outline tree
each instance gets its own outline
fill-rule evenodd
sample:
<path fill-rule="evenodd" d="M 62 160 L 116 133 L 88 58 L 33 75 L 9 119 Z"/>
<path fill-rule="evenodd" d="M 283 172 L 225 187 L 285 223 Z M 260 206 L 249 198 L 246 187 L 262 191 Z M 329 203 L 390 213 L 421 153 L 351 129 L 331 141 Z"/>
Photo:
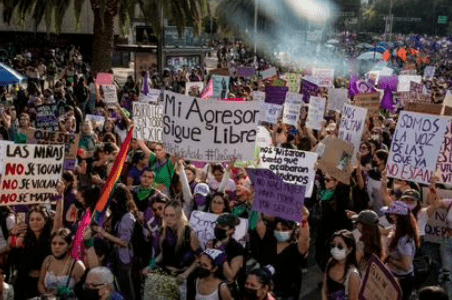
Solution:
<path fill-rule="evenodd" d="M 159 36 L 162 29 L 158 14 L 159 1 L 162 1 L 162 7 L 164 16 L 173 20 L 177 27 L 181 29 L 185 26 L 189 26 L 194 24 L 204 16 L 208 10 L 207 0 L 89 0 L 94 14 L 94 24 L 93 61 L 92 70 L 95 72 L 101 70 L 106 70 L 111 68 L 111 63 L 113 50 L 114 28 L 114 19 L 118 17 L 121 31 L 124 32 L 126 28 L 131 26 L 131 22 L 135 17 L 135 9 L 138 7 L 143 18 L 153 27 L 154 31 Z M 63 19 L 68 8 L 73 4 L 75 13 L 76 27 L 80 24 L 80 18 L 81 12 L 86 0 L 0 0 L 4 7 L 3 18 L 6 23 L 10 23 L 13 14 L 17 14 L 20 20 L 31 14 L 34 21 L 35 28 L 44 20 L 47 28 L 50 28 L 52 23 L 55 25 L 56 33 L 60 33 Z"/>

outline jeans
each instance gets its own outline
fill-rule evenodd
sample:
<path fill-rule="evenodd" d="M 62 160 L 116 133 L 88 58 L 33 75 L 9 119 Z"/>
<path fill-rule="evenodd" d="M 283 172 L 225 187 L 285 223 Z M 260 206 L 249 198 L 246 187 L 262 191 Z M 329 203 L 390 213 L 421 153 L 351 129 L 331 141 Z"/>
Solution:
<path fill-rule="evenodd" d="M 118 261 L 117 264 L 117 277 L 119 285 L 121 290 L 121 294 L 125 297 L 125 299 L 135 300 L 135 292 L 134 285 L 132 281 L 132 263 L 127 264 L 123 264 L 123 263 Z"/>
<path fill-rule="evenodd" d="M 440 244 L 431 242 L 424 241 L 423 245 L 421 249 L 423 250 L 425 256 L 429 259 L 430 271 L 430 275 L 433 279 L 433 282 L 428 282 L 428 285 L 436 285 L 438 284 L 439 272 L 442 267 L 441 264 L 441 259 Z"/>
<path fill-rule="evenodd" d="M 448 295 L 449 299 L 452 299 L 452 282 L 451 278 L 452 264 L 452 238 L 445 238 L 440 247 L 441 252 L 442 268 L 443 268 L 442 279 L 443 285 Z"/>
<path fill-rule="evenodd" d="M 396 276 L 402 290 L 402 300 L 409 300 L 414 289 L 415 283 L 414 272 L 410 273 L 410 274 L 402 276 Z"/>

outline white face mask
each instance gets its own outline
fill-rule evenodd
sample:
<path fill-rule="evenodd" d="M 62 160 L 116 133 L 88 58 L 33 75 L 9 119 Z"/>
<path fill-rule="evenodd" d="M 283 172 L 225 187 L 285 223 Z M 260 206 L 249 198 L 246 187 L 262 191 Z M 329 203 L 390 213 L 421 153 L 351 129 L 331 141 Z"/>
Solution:
<path fill-rule="evenodd" d="M 274 231 L 274 235 L 278 243 L 279 242 L 286 242 L 290 239 L 290 235 L 291 235 L 290 231 Z"/>
<path fill-rule="evenodd" d="M 331 254 L 335 260 L 339 261 L 345 259 L 347 255 L 346 250 L 345 248 L 341 250 L 336 247 L 335 247 L 330 250 Z"/>

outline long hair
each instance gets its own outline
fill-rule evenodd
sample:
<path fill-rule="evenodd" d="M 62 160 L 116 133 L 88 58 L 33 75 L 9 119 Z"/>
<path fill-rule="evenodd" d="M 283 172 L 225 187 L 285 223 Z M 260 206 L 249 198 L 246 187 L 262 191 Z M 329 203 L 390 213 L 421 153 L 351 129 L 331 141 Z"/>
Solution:
<path fill-rule="evenodd" d="M 32 207 L 29 211 L 27 215 L 26 221 L 27 225 L 27 230 L 24 238 L 24 242 L 25 248 L 31 251 L 34 251 L 34 248 L 39 244 L 45 243 L 49 244 L 50 240 L 51 233 L 53 225 L 53 222 L 48 213 L 46 207 L 39 205 L 37 205 Z M 38 241 L 35 235 L 30 228 L 29 223 L 30 215 L 33 213 L 39 213 L 44 218 L 45 224 L 41 234 Z"/>
<path fill-rule="evenodd" d="M 375 254 L 378 258 L 383 259 L 384 255 L 384 251 L 382 245 L 382 241 L 380 232 L 377 224 L 371 224 L 373 225 L 361 223 L 362 227 L 360 241 L 364 242 L 364 259 L 370 259 L 371 254 Z"/>
<path fill-rule="evenodd" d="M 137 214 L 137 208 L 133 200 L 133 197 L 130 191 L 124 184 L 120 183 L 115 188 L 113 194 L 113 198 L 110 204 L 110 209 L 112 213 L 112 228 L 115 228 L 116 224 L 121 221 L 121 219 L 126 213 L 131 212 L 136 216 Z"/>
<path fill-rule="evenodd" d="M 175 252 L 178 252 L 182 245 L 184 241 L 185 235 L 185 229 L 188 224 L 188 222 L 187 217 L 186 217 L 181 205 L 178 201 L 174 200 L 172 200 L 165 205 L 165 210 L 169 207 L 173 208 L 175 211 L 177 222 L 176 227 L 177 241 L 176 245 Z M 160 244 L 162 247 L 162 244 L 166 236 L 168 228 L 168 225 L 166 224 L 165 217 L 163 218 L 162 231 L 162 232 Z"/>
<path fill-rule="evenodd" d="M 418 227 L 415 218 L 411 212 L 408 216 L 397 215 L 395 226 L 395 231 L 394 236 L 390 242 L 388 248 L 392 252 L 397 246 L 399 239 L 403 237 L 403 236 L 407 236 L 408 241 L 414 240 L 416 247 L 419 248 L 420 246 L 420 237 Z"/>

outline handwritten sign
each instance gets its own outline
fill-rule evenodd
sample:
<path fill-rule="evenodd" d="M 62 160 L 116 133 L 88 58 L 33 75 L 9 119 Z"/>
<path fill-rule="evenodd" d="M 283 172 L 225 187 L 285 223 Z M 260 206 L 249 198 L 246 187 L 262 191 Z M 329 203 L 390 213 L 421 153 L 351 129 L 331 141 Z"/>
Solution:
<path fill-rule="evenodd" d="M 307 120 L 306 121 L 306 127 L 311 128 L 317 130 L 321 130 L 322 126 L 322 121 L 324 120 L 325 104 L 326 100 L 327 99 L 314 96 L 311 96 L 309 104 Z"/>
<path fill-rule="evenodd" d="M 436 68 L 437 67 L 430 66 L 426 66 L 424 70 L 424 74 L 423 76 L 425 80 L 433 80 L 435 74 Z"/>
<path fill-rule="evenodd" d="M 102 85 L 102 89 L 104 93 L 104 97 L 106 105 L 107 104 L 118 104 L 118 101 L 116 87 L 114 84 L 105 84 L 107 85 Z"/>
<path fill-rule="evenodd" d="M 134 138 L 141 140 L 156 142 L 163 142 L 163 130 L 162 126 L 163 116 L 163 105 L 157 105 L 144 103 L 134 102 L 133 105 L 133 120 L 135 121 L 135 125 Z"/>
<path fill-rule="evenodd" d="M 306 186 L 305 197 L 311 197 L 312 193 L 315 176 L 315 165 L 317 161 L 317 153 L 311 152 L 265 146 L 260 148 L 260 159 L 259 168 L 271 170 L 285 182 L 300 185 Z"/>
<path fill-rule="evenodd" d="M 98 73 L 96 79 L 96 84 L 100 86 L 103 85 L 109 84 L 113 84 L 114 80 L 114 78 L 113 74 L 107 73 Z"/>
<path fill-rule="evenodd" d="M 425 240 L 430 242 L 437 243 L 441 243 L 446 235 L 447 235 L 447 231 L 448 227 L 446 223 L 447 209 L 437 209 L 432 217 L 429 217 L 427 223 L 425 227 Z M 437 189 L 437 193 L 441 199 L 452 199 L 452 190 Z M 428 187 L 422 187 L 422 199 L 426 200 L 429 189 Z"/>
<path fill-rule="evenodd" d="M 342 111 L 344 104 L 347 102 L 348 98 L 348 90 L 344 88 L 330 88 L 329 87 L 328 92 L 327 110 L 338 111 Z"/>
<path fill-rule="evenodd" d="M 96 115 L 88 114 L 87 114 L 85 118 L 86 121 L 91 121 L 93 125 L 93 128 L 97 127 L 98 128 L 103 128 L 105 121 L 105 117 Z"/>
<path fill-rule="evenodd" d="M 272 77 L 277 75 L 276 68 L 274 67 L 267 69 L 263 71 L 262 72 L 262 79 L 264 80 Z"/>
<path fill-rule="evenodd" d="M 214 231 L 216 221 L 219 216 L 215 214 L 198 211 L 192 211 L 189 222 L 191 227 L 196 234 L 204 250 L 207 243 L 215 238 Z M 234 239 L 244 244 L 245 242 L 245 236 L 247 232 L 248 228 L 248 220 L 240 218 L 240 223 L 236 226 L 234 236 L 233 234 Z"/>
<path fill-rule="evenodd" d="M 380 93 L 370 93 L 366 94 L 359 94 L 354 97 L 355 104 L 360 107 L 363 107 L 367 109 L 369 114 L 373 114 L 379 111 L 380 107 Z"/>
<path fill-rule="evenodd" d="M 204 88 L 204 83 L 202 82 L 186 82 L 186 84 L 185 95 L 193 97 L 200 97 L 200 95 Z"/>
<path fill-rule="evenodd" d="M 277 124 L 280 119 L 282 110 L 284 105 L 280 105 L 268 103 L 263 102 L 265 103 L 261 103 L 260 121 L 262 122 L 266 122 L 272 124 Z"/>
<path fill-rule="evenodd" d="M 409 92 L 410 90 L 410 82 L 412 81 L 417 83 L 421 83 L 422 81 L 422 76 L 418 75 L 399 75 L 398 78 L 397 92 Z"/>
<path fill-rule="evenodd" d="M 345 103 L 342 113 L 342 117 L 339 129 L 339 133 L 338 137 L 342 140 L 353 144 L 354 148 L 352 159 L 353 164 L 356 164 L 356 155 L 359 149 L 363 132 L 365 125 L 365 121 L 367 113 L 367 109 L 346 104 Z"/>
<path fill-rule="evenodd" d="M 216 162 L 227 161 L 234 157 L 240 160 L 253 160 L 256 136 L 256 130 L 259 119 L 260 103 L 256 101 L 249 101 L 233 102 L 210 100 L 188 97 L 177 93 L 165 92 L 163 127 L 163 140 L 169 153 L 177 153 L 187 159 Z"/>
<path fill-rule="evenodd" d="M 6 147 L 9 143 L 9 145 L 14 145 L 14 142 L 10 141 L 0 140 L 0 184 L 1 182 L 1 175 L 4 174 L 4 164 L 6 152 Z"/>
<path fill-rule="evenodd" d="M 279 105 L 283 105 L 285 101 L 288 88 L 286 87 L 266 87 L 265 92 L 265 102 L 267 103 Z"/>
<path fill-rule="evenodd" d="M 359 300 L 402 300 L 402 291 L 397 281 L 390 271 L 387 268 L 373 253 L 370 259 L 367 264 L 366 272 L 361 287 L 358 297 Z"/>
<path fill-rule="evenodd" d="M 312 82 L 315 80 L 311 80 L 305 79 L 302 82 L 302 88 L 303 100 L 305 103 L 309 103 L 310 97 L 313 96 L 317 96 L 320 90 L 319 91 L 319 87 L 316 83 Z"/>
<path fill-rule="evenodd" d="M 411 112 L 403 111 L 399 114 L 399 118 L 392 142 L 387 164 L 388 176 L 405 180 L 428 184 L 430 182 L 432 173 L 436 172 L 436 166 L 441 147 L 449 120 L 443 117 Z"/>
<path fill-rule="evenodd" d="M 11 205 L 24 205 L 40 203 L 49 203 L 56 192 L 55 188 L 63 172 L 64 146 L 46 145 L 14 144 L 16 145 L 6 145 L 5 162 L 5 170 L 0 189 L 0 206 Z"/>
<path fill-rule="evenodd" d="M 228 98 L 229 84 L 230 77 L 228 76 L 212 75 L 213 86 L 214 88 L 214 93 L 213 97 L 216 98 Z"/>
<path fill-rule="evenodd" d="M 289 73 L 288 75 L 289 87 L 289 91 L 294 93 L 298 93 L 300 88 L 300 75 L 295 73 Z"/>
<path fill-rule="evenodd" d="M 271 170 L 259 169 L 246 169 L 254 185 L 255 193 L 255 198 L 253 210 L 284 219 L 298 222 L 302 220 L 302 209 L 304 201 L 305 190 L 305 186 L 290 184 L 285 182 Z"/>
<path fill-rule="evenodd" d="M 452 121 L 449 121 L 447 125 L 446 132 L 441 147 L 440 154 L 438 157 L 436 168 L 436 175 L 439 179 L 439 182 L 444 183 L 452 183 Z"/>
<path fill-rule="evenodd" d="M 155 89 L 149 88 L 147 92 L 147 94 L 145 94 L 142 92 L 140 92 L 138 99 L 139 102 L 148 103 L 155 103 L 162 99 L 162 91 L 158 89 Z"/>
<path fill-rule="evenodd" d="M 51 104 L 44 104 L 36 107 L 36 111 L 37 111 L 35 124 L 37 129 L 47 130 L 52 131 L 58 131 L 59 127 L 58 124 L 58 120 L 55 113 L 55 105 Z"/>
<path fill-rule="evenodd" d="M 314 68 L 312 71 L 312 76 L 320 79 L 318 86 L 323 87 L 334 87 L 334 69 L 318 69 Z"/>
<path fill-rule="evenodd" d="M 295 126 L 297 126 L 298 118 L 299 120 L 300 111 L 303 105 L 302 96 L 301 94 L 297 94 L 289 92 L 286 96 L 284 107 L 283 118 L 283 123 Z"/>

